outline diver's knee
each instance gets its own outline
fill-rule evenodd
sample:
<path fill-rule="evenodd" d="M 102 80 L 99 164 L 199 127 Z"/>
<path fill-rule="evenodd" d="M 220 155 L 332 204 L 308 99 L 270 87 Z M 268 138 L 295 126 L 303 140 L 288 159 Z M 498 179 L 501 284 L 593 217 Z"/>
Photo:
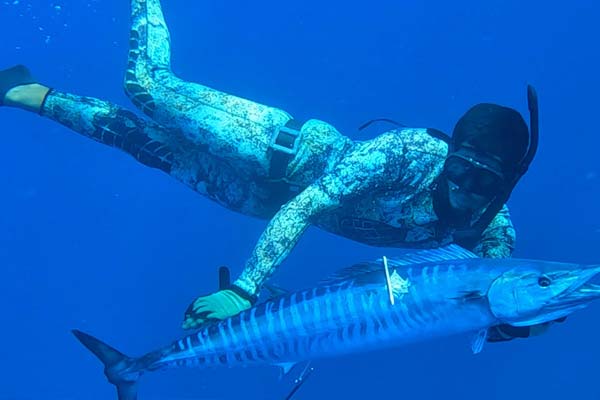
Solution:
<path fill-rule="evenodd" d="M 125 93 L 130 99 L 142 91 L 148 91 L 141 82 L 145 81 L 138 76 L 140 70 L 145 72 L 144 59 L 141 55 L 142 52 L 140 48 L 140 35 L 134 28 L 130 32 L 128 59 L 128 62 L 124 79 L 124 87 Z"/>
<path fill-rule="evenodd" d="M 142 85 L 140 80 L 138 80 L 134 72 L 130 69 L 128 69 L 125 75 L 124 84 L 124 91 L 126 95 L 139 110 L 150 116 L 154 115 L 155 106 L 155 102 L 148 89 Z"/>

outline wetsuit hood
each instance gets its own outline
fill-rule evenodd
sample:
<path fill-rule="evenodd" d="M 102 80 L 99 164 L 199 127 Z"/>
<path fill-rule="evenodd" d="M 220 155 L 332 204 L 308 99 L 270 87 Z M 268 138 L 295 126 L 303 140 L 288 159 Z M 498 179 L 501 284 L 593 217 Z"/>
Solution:
<path fill-rule="evenodd" d="M 443 171 L 437 181 L 434 193 L 434 209 L 441 221 L 453 228 L 459 228 L 454 241 L 466 247 L 473 247 L 485 229 L 509 198 L 515 186 L 528 169 L 537 151 L 539 134 L 537 94 L 531 85 L 527 89 L 530 124 L 529 130 L 520 114 L 511 108 L 485 103 L 474 106 L 457 122 L 449 146 L 449 151 Z M 488 169 L 493 170 L 500 177 L 497 190 L 487 206 L 476 215 L 457 214 L 449 204 L 449 190 L 447 178 L 448 166 L 454 156 L 478 164 L 484 164 Z M 490 158 L 498 161 L 494 163 L 486 162 Z"/>

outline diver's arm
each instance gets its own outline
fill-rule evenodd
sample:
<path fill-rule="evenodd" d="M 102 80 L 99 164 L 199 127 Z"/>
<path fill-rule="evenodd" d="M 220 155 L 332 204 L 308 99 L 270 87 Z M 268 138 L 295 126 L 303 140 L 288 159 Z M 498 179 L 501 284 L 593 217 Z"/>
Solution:
<path fill-rule="evenodd" d="M 273 218 L 260 238 L 240 277 L 233 284 L 254 296 L 265 281 L 276 269 L 291 251 L 314 217 L 334 209 L 344 202 L 360 196 L 366 192 L 378 190 L 384 186 L 394 185 L 402 177 L 400 169 L 403 164 L 403 148 L 395 135 L 382 135 L 370 145 L 363 145 L 346 155 L 330 174 L 326 175 L 310 186 L 285 205 Z"/>
<path fill-rule="evenodd" d="M 222 288 L 214 293 L 198 297 L 187 309 L 184 316 L 183 329 L 196 328 L 210 320 L 221 320 L 239 313 L 251 307 L 254 302 L 263 283 L 290 252 L 308 226 L 312 216 L 334 207 L 339 204 L 335 197 L 330 195 L 323 187 L 322 181 L 309 186 L 286 204 L 279 211 L 271 220 L 259 240 L 246 264 L 241 276 L 228 288 Z"/>
<path fill-rule="evenodd" d="M 279 212 L 272 218 L 267 227 L 260 237 L 240 277 L 233 284 L 252 296 L 256 295 L 265 281 L 275 270 L 278 265 L 286 258 L 310 223 L 311 217 L 336 207 L 339 203 L 335 198 L 329 195 L 319 183 L 308 187 L 298 195 L 281 208 Z"/>
<path fill-rule="evenodd" d="M 342 159 L 331 172 L 321 177 L 282 207 L 269 223 L 250 256 L 241 275 L 229 289 L 220 290 L 212 294 L 197 298 L 186 310 L 183 325 L 184 329 L 194 328 L 211 319 L 222 319 L 237 314 L 251 306 L 262 285 L 283 261 L 291 251 L 312 220 L 316 217 L 334 209 L 345 203 L 361 196 L 368 192 L 372 193 L 406 183 L 404 147 L 398 135 L 391 134 L 380 136 L 372 141 L 358 145 L 344 155 Z"/>
<path fill-rule="evenodd" d="M 514 250 L 516 235 L 507 206 L 505 204 L 484 231 L 474 250 L 476 254 L 482 257 L 493 258 L 504 258 L 511 257 Z"/>

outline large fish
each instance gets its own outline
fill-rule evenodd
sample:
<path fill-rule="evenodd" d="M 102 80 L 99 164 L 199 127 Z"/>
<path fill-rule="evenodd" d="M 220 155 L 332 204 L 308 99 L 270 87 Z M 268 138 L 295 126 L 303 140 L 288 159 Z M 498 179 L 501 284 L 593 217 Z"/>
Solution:
<path fill-rule="evenodd" d="M 300 361 L 389 347 L 459 333 L 474 333 L 473 351 L 478 352 L 485 341 L 487 329 L 500 324 L 526 326 L 559 319 L 585 307 L 593 300 L 600 298 L 600 286 L 588 282 L 600 272 L 600 267 L 519 259 L 482 259 L 455 245 L 440 249 L 412 253 L 399 258 L 356 265 L 340 272 L 316 288 L 291 293 L 258 305 L 236 316 L 211 325 L 155 351 L 138 358 L 130 358 L 86 333 L 73 331 L 77 338 L 103 362 L 108 380 L 116 386 L 119 400 L 136 400 L 138 378 L 145 372 L 177 367 L 197 367 L 272 364 L 288 366 Z"/>

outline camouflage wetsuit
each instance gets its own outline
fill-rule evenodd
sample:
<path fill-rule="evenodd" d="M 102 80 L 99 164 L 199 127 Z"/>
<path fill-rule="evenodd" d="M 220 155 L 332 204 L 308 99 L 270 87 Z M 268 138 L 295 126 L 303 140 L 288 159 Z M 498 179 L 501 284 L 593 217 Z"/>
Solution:
<path fill-rule="evenodd" d="M 273 152 L 270 141 L 292 117 L 283 111 L 219 92 L 198 84 L 183 81 L 171 73 L 169 35 L 158 0 L 133 0 L 129 61 L 125 81 L 126 92 L 137 107 L 152 119 L 147 120 L 117 106 L 100 100 L 51 91 L 42 107 L 41 114 L 57 121 L 82 134 L 105 144 L 124 150 L 146 165 L 160 169 L 231 210 L 270 220 L 249 259 L 242 274 L 234 284 L 253 295 L 289 253 L 309 224 L 366 244 L 395 247 L 436 247 L 453 242 L 453 232 L 440 223 L 433 209 L 432 187 L 443 166 L 448 149 L 446 143 L 428 134 L 427 129 L 402 129 L 388 132 L 368 141 L 356 142 L 342 135 L 331 124 L 311 119 L 301 126 L 297 154 L 288 162 L 283 179 L 273 179 L 270 169 Z M 507 257 L 511 255 L 515 234 L 505 206 L 484 232 L 474 251 L 485 257 Z"/>

